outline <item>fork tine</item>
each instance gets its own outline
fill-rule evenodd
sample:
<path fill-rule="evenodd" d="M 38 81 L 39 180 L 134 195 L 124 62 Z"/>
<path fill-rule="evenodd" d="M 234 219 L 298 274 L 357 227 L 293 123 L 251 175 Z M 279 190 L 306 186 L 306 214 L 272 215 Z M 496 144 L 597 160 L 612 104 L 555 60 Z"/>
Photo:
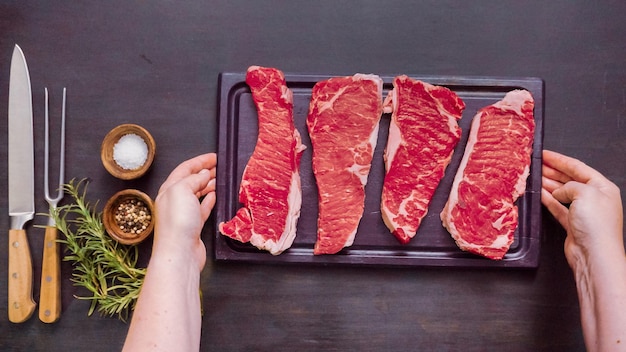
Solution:
<path fill-rule="evenodd" d="M 65 152 L 65 132 L 66 110 L 66 89 L 64 86 L 63 91 L 62 114 L 61 138 L 60 153 L 59 179 L 59 197 L 63 196 L 62 186 L 64 182 L 64 174 Z"/>
<path fill-rule="evenodd" d="M 44 173 L 44 185 L 45 197 L 47 201 L 55 203 L 61 200 L 63 196 L 63 191 L 62 186 L 64 182 L 65 143 L 65 126 L 66 104 L 66 88 L 63 89 L 63 98 L 62 113 L 61 130 L 60 151 L 59 180 L 56 198 L 52 198 L 49 189 L 49 100 L 48 89 L 45 87 L 45 142 Z"/>

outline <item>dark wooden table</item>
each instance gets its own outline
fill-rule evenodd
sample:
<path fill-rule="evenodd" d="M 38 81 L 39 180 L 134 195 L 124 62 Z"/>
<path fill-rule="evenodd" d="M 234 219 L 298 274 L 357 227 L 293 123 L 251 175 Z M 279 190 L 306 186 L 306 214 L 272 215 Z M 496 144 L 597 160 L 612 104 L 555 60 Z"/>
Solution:
<path fill-rule="evenodd" d="M 48 211 L 43 195 L 43 88 L 51 89 L 51 118 L 60 116 L 61 89 L 68 88 L 67 123 L 67 178 L 90 178 L 89 199 L 104 201 L 120 188 L 140 188 L 154 197 L 162 181 L 179 162 L 200 153 L 216 150 L 217 78 L 220 71 L 243 71 L 251 64 L 273 66 L 288 72 L 335 74 L 352 73 L 501 76 L 537 76 L 545 80 L 545 147 L 579 157 L 626 190 L 626 40 L 625 1 L 498 1 L 494 2 L 432 1 L 258 1 L 107 1 L 101 2 L 3 1 L 0 5 L 0 112 L 6 117 L 10 55 L 16 42 L 24 50 L 30 69 L 34 98 L 36 149 L 36 212 Z M 202 349 L 214 351 L 391 351 L 446 350 L 571 351 L 584 350 L 575 285 L 562 252 L 564 231 L 544 212 L 541 264 L 537 270 L 418 268 L 390 268 L 335 266 L 258 265 L 208 262 L 201 277 L 204 307 Z M 87 315 L 89 303 L 72 298 L 81 292 L 69 282 L 71 267 L 63 263 L 63 317 L 53 325 L 42 324 L 35 315 L 23 324 L 8 323 L 6 302 L 0 305 L 0 351 L 112 351 L 121 349 L 128 325 L 114 318 Z M 100 164 L 99 149 L 103 136 L 117 124 L 135 122 L 151 131 L 157 143 L 157 157 L 149 174 L 137 181 L 121 181 L 110 176 Z M 38 301 L 43 230 L 33 226 L 44 224 L 47 218 L 39 215 L 28 226 L 34 269 L 34 297 Z M 7 240 L 0 242 L 0 302 L 7 301 Z M 7 166 L 7 123 L 0 123 L 0 161 Z M 7 170 L 0 166 L 1 194 L 6 194 Z M 208 224 L 203 234 L 211 253 L 212 224 Z M 8 233 L 8 215 L 0 216 L 0 228 Z M 8 199 L 0 196 L 0 211 L 6 214 Z M 149 256 L 149 243 L 143 246 L 142 255 Z M 53 135 L 53 151 L 58 147 L 58 137 Z"/>

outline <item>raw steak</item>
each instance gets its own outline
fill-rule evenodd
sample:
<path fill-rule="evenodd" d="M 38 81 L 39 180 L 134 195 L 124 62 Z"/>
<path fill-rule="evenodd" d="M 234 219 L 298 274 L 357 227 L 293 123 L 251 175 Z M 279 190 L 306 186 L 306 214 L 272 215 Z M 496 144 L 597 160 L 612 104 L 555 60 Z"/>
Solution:
<path fill-rule="evenodd" d="M 313 88 L 307 123 L 313 149 L 312 165 L 319 192 L 319 206 L 317 240 L 314 247 L 314 254 L 333 254 L 352 244 L 364 209 L 365 187 L 369 173 L 374 150 L 377 142 L 379 123 L 382 113 L 382 80 L 376 75 L 357 74 L 350 77 L 335 77 L 317 83 Z"/>
<path fill-rule="evenodd" d="M 395 78 L 393 82 L 394 89 L 390 91 L 384 103 L 385 112 L 392 112 L 387 144 L 384 155 L 386 171 L 381 198 L 381 209 L 383 220 L 390 230 L 401 243 L 406 244 L 414 237 L 428 208 L 435 191 L 450 161 L 455 147 L 460 139 L 461 130 L 457 123 L 465 107 L 464 102 L 452 91 L 444 87 L 436 86 L 413 79 L 403 75 Z"/>
<path fill-rule="evenodd" d="M 275 256 L 291 246 L 296 234 L 296 227 L 300 212 L 302 197 L 299 169 L 301 154 L 305 147 L 301 142 L 300 133 L 294 128 L 293 113 L 293 94 L 287 87 L 283 73 L 277 69 L 252 66 L 247 70 L 246 81 L 250 88 L 258 113 L 259 133 L 254 151 L 244 170 L 240 187 L 239 200 L 243 207 L 239 209 L 233 219 L 219 224 L 219 229 L 222 234 L 242 242 L 248 242 L 260 249 L 265 249 Z"/>
<path fill-rule="evenodd" d="M 480 110 L 473 120 L 465 152 L 454 180 L 448 201 L 441 214 L 441 220 L 452 236 L 460 249 L 492 259 L 498 260 L 503 258 L 513 241 L 518 222 L 518 209 L 514 203 L 525 190 L 527 177 L 529 172 L 535 124 L 533 116 L 534 101 L 530 93 L 524 90 L 517 90 L 507 93 L 503 100 Z"/>

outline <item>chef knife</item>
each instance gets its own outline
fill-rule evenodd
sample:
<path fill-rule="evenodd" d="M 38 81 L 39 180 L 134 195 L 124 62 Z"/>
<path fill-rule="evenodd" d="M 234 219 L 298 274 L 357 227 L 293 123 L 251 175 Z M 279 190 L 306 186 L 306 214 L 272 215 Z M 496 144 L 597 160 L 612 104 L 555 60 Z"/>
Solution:
<path fill-rule="evenodd" d="M 25 224 L 34 217 L 34 160 L 32 99 L 30 81 L 27 65 L 21 48 L 17 44 L 13 52 L 10 71 L 8 116 L 8 152 L 9 211 L 10 221 L 8 254 L 9 258 L 8 276 L 8 315 L 11 322 L 18 323 L 26 321 L 33 313 L 36 305 L 32 296 L 33 275 L 31 255 L 26 235 Z"/>

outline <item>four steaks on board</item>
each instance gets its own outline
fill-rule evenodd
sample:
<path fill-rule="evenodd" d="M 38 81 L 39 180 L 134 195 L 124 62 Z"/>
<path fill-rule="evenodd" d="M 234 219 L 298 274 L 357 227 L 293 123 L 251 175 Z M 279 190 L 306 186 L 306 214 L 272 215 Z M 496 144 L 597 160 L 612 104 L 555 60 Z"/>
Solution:
<path fill-rule="evenodd" d="M 246 82 L 249 86 L 258 112 L 259 131 L 256 146 L 244 170 L 240 187 L 239 200 L 242 205 L 233 219 L 219 224 L 219 230 L 222 234 L 242 242 L 248 242 L 260 249 L 267 250 L 275 256 L 291 246 L 296 235 L 296 227 L 300 214 L 302 199 L 301 183 L 299 171 L 301 155 L 305 147 L 301 142 L 301 137 L 294 125 L 293 116 L 293 94 L 287 87 L 283 73 L 277 69 L 252 66 L 247 71 Z"/>
<path fill-rule="evenodd" d="M 358 226 L 363 214 L 365 197 L 365 189 L 378 136 L 379 122 L 382 115 L 382 79 L 375 75 L 357 74 L 349 77 L 335 77 L 317 83 L 313 88 L 306 124 L 308 128 L 312 146 L 312 166 L 319 192 L 317 241 L 314 246 L 314 254 L 335 254 L 343 248 L 352 245 Z"/>
<path fill-rule="evenodd" d="M 460 249 L 492 259 L 501 260 L 512 244 L 518 223 L 518 210 L 514 202 L 524 193 L 529 172 L 535 125 L 533 115 L 534 101 L 530 93 L 524 90 L 516 90 L 508 93 L 501 101 L 480 110 L 473 119 L 468 140 L 462 160 L 454 180 L 448 201 L 440 215 L 443 224 L 451 234 Z"/>
<path fill-rule="evenodd" d="M 349 77 L 334 77 L 317 83 L 313 88 L 306 122 L 313 147 L 312 165 L 319 192 L 319 204 L 317 241 L 314 246 L 314 254 L 334 254 L 353 243 L 364 208 L 365 190 L 378 135 L 379 121 L 383 112 L 393 113 L 384 157 L 386 170 L 381 197 L 382 220 L 401 243 L 407 243 L 414 237 L 460 138 L 459 120 L 465 107 L 464 102 L 449 89 L 414 80 L 404 75 L 393 78 L 394 88 L 382 103 L 382 80 L 376 75 L 357 74 Z M 534 133 L 533 98 L 527 91 L 517 90 L 508 93 L 501 101 L 480 110 L 474 118 L 465 151 L 446 204 L 440 216 L 444 226 L 450 233 L 460 249 L 492 259 L 502 259 L 512 243 L 518 220 L 518 211 L 514 201 L 524 192 L 529 171 Z M 293 121 L 293 97 L 282 72 L 276 69 L 251 66 L 245 76 L 258 112 L 259 132 L 256 146 L 244 170 L 238 201 L 243 205 L 232 219 L 219 224 L 219 231 L 224 235 L 278 255 L 293 244 L 302 201 L 299 170 L 301 154 L 305 148 Z"/>
<path fill-rule="evenodd" d="M 383 220 L 392 233 L 401 243 L 406 244 L 414 237 L 423 218 L 426 214 L 431 200 L 450 162 L 454 149 L 461 137 L 461 130 L 457 122 L 461 117 L 466 104 L 455 93 L 445 87 L 437 86 L 412 79 L 404 75 L 393 78 L 393 87 L 384 102 L 384 111 L 392 113 L 387 143 L 384 155 L 386 172 L 383 185 L 381 200 L 381 211 Z"/>

